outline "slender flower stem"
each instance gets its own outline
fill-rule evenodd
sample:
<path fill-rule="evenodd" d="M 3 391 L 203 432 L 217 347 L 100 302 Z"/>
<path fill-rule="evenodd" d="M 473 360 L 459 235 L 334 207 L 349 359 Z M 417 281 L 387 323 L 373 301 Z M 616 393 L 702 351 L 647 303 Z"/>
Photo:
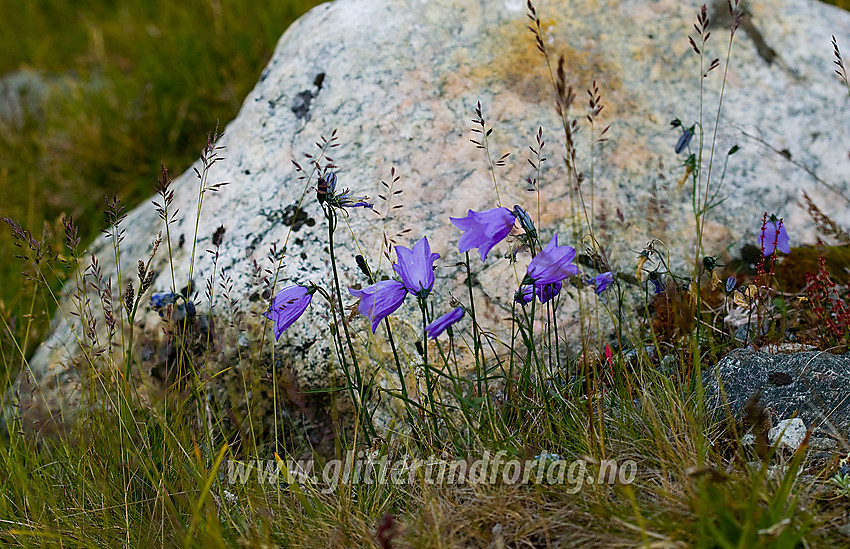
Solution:
<path fill-rule="evenodd" d="M 482 390 L 483 351 L 481 353 L 480 333 L 475 310 L 474 299 L 472 284 L 472 276 L 470 266 L 469 252 L 467 251 L 465 255 L 465 263 L 467 275 L 467 284 L 469 295 L 470 311 L 473 324 L 473 348 L 475 357 L 476 369 L 476 378 L 479 394 L 481 394 Z"/>
<path fill-rule="evenodd" d="M 430 373 L 430 369 L 428 361 L 428 338 L 426 328 L 428 324 L 426 298 L 419 298 L 419 303 L 422 315 L 422 332 L 423 354 L 423 365 L 429 399 L 431 407 L 431 413 L 434 431 L 433 436 L 434 440 L 437 440 L 439 427 L 438 426 L 435 399 L 434 400 L 433 384 Z"/>
<path fill-rule="evenodd" d="M 335 257 L 334 244 L 334 233 L 337 222 L 336 212 L 330 207 L 326 207 L 325 214 L 328 224 L 329 253 L 331 258 L 333 277 L 337 303 L 340 308 L 340 317 L 338 325 L 342 325 L 350 355 L 354 366 L 355 382 L 360 402 L 355 401 L 355 405 L 359 410 L 368 442 L 369 434 L 377 435 L 375 430 L 365 411 L 366 407 L 365 401 L 366 389 L 363 385 L 359 364 L 354 350 L 346 321 L 342 309 L 342 297 L 340 288 L 338 271 Z M 343 362 L 343 367 L 348 373 L 348 364 L 345 358 L 345 353 L 340 349 L 340 356 Z M 331 308 L 336 309 L 332 303 Z M 336 323 L 336 316 L 334 312 L 334 318 Z"/>
<path fill-rule="evenodd" d="M 394 358 L 394 359 L 401 388 L 402 399 L 405 404 L 405 408 L 408 416 L 408 420 L 411 426 L 415 426 L 414 417 L 410 409 L 410 402 L 407 391 L 406 384 L 406 380 L 401 365 L 393 334 L 388 318 L 387 316 L 384 320 L 388 338 Z"/>

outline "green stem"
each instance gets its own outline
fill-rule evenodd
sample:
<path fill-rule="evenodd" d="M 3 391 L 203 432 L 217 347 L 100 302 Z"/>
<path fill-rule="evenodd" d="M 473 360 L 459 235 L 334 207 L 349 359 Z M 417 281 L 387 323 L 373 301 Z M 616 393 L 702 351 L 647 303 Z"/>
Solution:
<path fill-rule="evenodd" d="M 482 393 L 482 384 L 483 352 L 481 352 L 480 334 L 475 309 L 469 253 L 467 250 L 465 257 L 465 263 L 467 275 L 467 284 L 469 295 L 470 311 L 473 324 L 473 345 L 476 367 L 476 375 L 477 387 L 479 395 Z"/>
<path fill-rule="evenodd" d="M 433 384 L 431 378 L 428 360 L 428 339 L 426 329 L 428 323 L 427 316 L 427 310 L 425 298 L 419 298 L 419 302 L 422 315 L 422 332 L 423 354 L 423 364 L 429 401 L 430 401 L 433 427 L 433 440 L 437 440 L 438 436 L 438 426 L 435 399 L 434 400 Z"/>
<path fill-rule="evenodd" d="M 405 404 L 405 407 L 411 427 L 415 426 L 414 417 L 410 409 L 410 402 L 406 387 L 406 381 L 402 370 L 398 353 L 395 343 L 393 333 L 389 322 L 389 318 L 385 317 L 384 321 L 392 351 L 401 387 L 402 398 Z"/>
<path fill-rule="evenodd" d="M 334 210 L 328 206 L 325 211 L 326 217 L 328 221 L 328 228 L 329 250 L 332 265 L 334 284 L 338 305 L 340 308 L 340 324 L 342 325 L 351 359 L 354 367 L 355 381 L 360 400 L 359 413 L 362 415 L 361 420 L 367 435 L 367 441 L 368 443 L 369 433 L 373 435 L 377 434 L 365 411 L 366 406 L 365 403 L 366 389 L 363 385 L 361 373 L 348 328 L 342 308 L 342 296 L 339 282 L 339 278 L 334 249 L 334 233 L 337 222 L 336 214 Z M 344 352 L 340 352 L 340 355 L 343 360 L 343 366 L 347 371 L 348 365 L 344 358 Z M 332 309 L 336 308 L 332 303 Z M 358 407 L 357 401 L 354 406 Z"/>

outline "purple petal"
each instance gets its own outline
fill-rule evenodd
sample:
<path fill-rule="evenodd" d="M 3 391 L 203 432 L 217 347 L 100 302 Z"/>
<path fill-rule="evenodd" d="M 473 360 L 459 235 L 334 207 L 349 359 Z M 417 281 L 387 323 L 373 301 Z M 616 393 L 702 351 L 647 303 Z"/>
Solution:
<path fill-rule="evenodd" d="M 530 303 L 533 299 L 534 295 L 534 286 L 529 284 L 521 287 L 515 294 L 515 301 L 518 303 L 526 304 Z"/>
<path fill-rule="evenodd" d="M 779 228 L 779 235 L 777 241 L 777 248 L 781 251 L 786 254 L 791 254 L 790 245 L 790 240 L 783 223 Z"/>
<path fill-rule="evenodd" d="M 533 280 L 536 286 L 542 286 L 561 281 L 578 274 L 578 267 L 572 263 L 575 256 L 575 249 L 569 246 L 558 246 L 556 233 L 544 250 L 537 254 L 531 262 L 528 267 L 526 276 Z"/>
<path fill-rule="evenodd" d="M 559 294 L 562 288 L 562 282 L 556 282 L 554 283 L 545 285 L 537 288 L 536 290 L 538 298 L 541 303 L 545 303 L 551 300 Z"/>
<path fill-rule="evenodd" d="M 391 314 L 401 306 L 407 294 L 404 284 L 395 280 L 382 280 L 361 290 L 349 288 L 349 293 L 353 296 L 361 299 L 358 310 L 362 315 L 372 319 L 371 332 L 375 333 L 377 327 L 384 318 Z"/>
<path fill-rule="evenodd" d="M 399 274 L 405 287 L 411 294 L 418 295 L 423 292 L 430 292 L 433 287 L 435 277 L 433 263 L 441 256 L 435 253 L 431 253 L 430 246 L 426 237 L 422 237 L 411 250 L 402 246 L 396 246 L 397 263 L 393 268 Z"/>
<path fill-rule="evenodd" d="M 425 330 L 427 334 L 431 339 L 435 339 L 445 331 L 449 327 L 461 319 L 464 314 L 463 308 L 459 307 L 443 315 L 426 326 Z"/>
<path fill-rule="evenodd" d="M 776 225 L 771 221 L 767 221 L 763 229 L 763 233 L 759 237 L 759 243 L 763 248 L 764 257 L 767 257 L 773 254 L 775 250 L 776 236 Z"/>
<path fill-rule="evenodd" d="M 267 317 L 275 322 L 275 332 L 276 340 L 303 314 L 311 302 L 312 298 L 312 292 L 305 287 L 296 285 L 284 288 L 274 297 L 267 313 Z"/>
<path fill-rule="evenodd" d="M 458 243 L 458 249 L 461 254 L 476 247 L 483 262 L 492 248 L 507 237 L 514 225 L 515 218 L 511 210 L 501 207 L 478 212 L 469 209 L 467 216 L 463 218 L 449 218 L 453 224 L 464 232 Z"/>
<path fill-rule="evenodd" d="M 591 281 L 595 286 L 595 293 L 599 295 L 606 290 L 613 282 L 613 274 L 609 271 L 594 277 Z"/>

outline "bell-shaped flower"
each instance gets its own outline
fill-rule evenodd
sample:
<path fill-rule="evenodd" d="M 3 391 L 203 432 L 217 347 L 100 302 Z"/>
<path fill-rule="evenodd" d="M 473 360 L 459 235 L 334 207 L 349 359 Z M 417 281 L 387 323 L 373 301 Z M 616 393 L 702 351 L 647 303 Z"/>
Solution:
<path fill-rule="evenodd" d="M 352 296 L 360 298 L 359 312 L 373 321 L 371 327 L 373 334 L 382 320 L 400 307 L 408 293 L 403 283 L 393 280 L 382 280 L 361 290 L 349 288 L 349 292 Z"/>
<path fill-rule="evenodd" d="M 762 231 L 759 237 L 759 245 L 763 248 L 764 257 L 770 256 L 778 249 L 786 254 L 790 254 L 790 241 L 784 226 L 781 220 L 777 219 L 775 215 L 771 216 L 762 227 Z"/>
<path fill-rule="evenodd" d="M 663 280 L 661 275 L 656 271 L 652 271 L 649 275 L 649 281 L 653 284 L 654 288 L 654 294 L 657 295 L 662 293 L 666 290 L 666 286 Z"/>
<path fill-rule="evenodd" d="M 537 232 L 530 215 L 519 205 L 514 205 L 513 212 L 514 216 L 519 222 L 524 231 L 529 238 L 536 240 L 537 238 Z"/>
<path fill-rule="evenodd" d="M 460 320 L 464 315 L 464 310 L 462 307 L 458 307 L 438 318 L 426 326 L 425 331 L 429 338 L 435 339 L 452 325 Z"/>
<path fill-rule="evenodd" d="M 590 280 L 589 283 L 595 286 L 595 292 L 598 296 L 605 291 L 613 282 L 613 273 L 609 271 L 598 275 Z"/>
<path fill-rule="evenodd" d="M 538 300 L 542 303 L 546 303 L 558 295 L 563 287 L 561 282 L 555 283 L 537 287 L 531 284 L 523 285 L 515 294 L 515 301 L 519 303 L 527 304 L 531 302 L 536 293 Z"/>
<path fill-rule="evenodd" d="M 492 248 L 507 237 L 514 225 L 515 217 L 511 209 L 500 207 L 478 212 L 469 209 L 467 216 L 463 218 L 450 218 L 451 222 L 459 229 L 464 232 L 459 241 L 458 249 L 461 254 L 473 248 L 478 248 L 482 262 L 486 259 L 487 255 Z"/>
<path fill-rule="evenodd" d="M 532 283 L 537 287 L 560 282 L 579 273 L 578 267 L 572 263 L 575 256 L 575 249 L 569 246 L 559 246 L 557 242 L 558 235 L 556 234 L 545 248 L 533 258 L 528 267 L 524 283 Z"/>
<path fill-rule="evenodd" d="M 514 298 L 515 302 L 523 304 L 528 304 L 533 300 L 534 296 L 534 286 L 531 284 L 521 286 L 515 293 Z"/>
<path fill-rule="evenodd" d="M 266 317 L 275 322 L 275 332 L 276 340 L 278 340 L 282 333 L 292 325 L 305 311 L 311 302 L 312 298 L 313 290 L 307 288 L 302 286 L 295 285 L 284 288 L 273 297 L 268 313 Z"/>
<path fill-rule="evenodd" d="M 674 150 L 676 154 L 679 154 L 685 150 L 689 145 L 694 135 L 695 125 L 692 125 L 690 128 L 684 129 L 678 140 Z"/>
<path fill-rule="evenodd" d="M 536 293 L 538 298 L 541 303 L 545 303 L 555 298 L 560 292 L 562 288 L 562 282 L 555 282 L 555 283 L 544 285 L 536 288 Z"/>
<path fill-rule="evenodd" d="M 412 250 L 401 246 L 396 246 L 397 263 L 393 267 L 397 274 L 401 277 L 403 285 L 410 293 L 420 297 L 426 297 L 433 287 L 435 279 L 433 263 L 441 256 L 435 253 L 431 253 L 430 246 L 426 237 L 422 237 L 414 246 Z"/>

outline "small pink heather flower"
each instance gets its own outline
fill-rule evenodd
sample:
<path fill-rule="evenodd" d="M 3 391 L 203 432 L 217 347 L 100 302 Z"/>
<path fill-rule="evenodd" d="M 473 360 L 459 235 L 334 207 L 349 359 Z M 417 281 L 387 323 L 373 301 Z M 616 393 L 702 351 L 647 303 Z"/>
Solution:
<path fill-rule="evenodd" d="M 790 254 L 790 240 L 783 223 L 781 219 L 777 219 L 776 215 L 772 215 L 763 226 L 759 239 L 759 245 L 764 249 L 764 257 L 770 256 L 778 249 L 786 254 Z"/>
<path fill-rule="evenodd" d="M 292 325 L 305 311 L 311 302 L 313 292 L 316 291 L 297 285 L 284 288 L 272 299 L 269 311 L 266 313 L 268 319 L 275 321 L 275 332 L 276 340 L 278 340 L 282 333 Z"/>
<path fill-rule="evenodd" d="M 425 330 L 429 338 L 435 339 L 452 325 L 460 320 L 464 315 L 464 310 L 462 307 L 458 307 L 438 318 L 426 326 Z"/>

